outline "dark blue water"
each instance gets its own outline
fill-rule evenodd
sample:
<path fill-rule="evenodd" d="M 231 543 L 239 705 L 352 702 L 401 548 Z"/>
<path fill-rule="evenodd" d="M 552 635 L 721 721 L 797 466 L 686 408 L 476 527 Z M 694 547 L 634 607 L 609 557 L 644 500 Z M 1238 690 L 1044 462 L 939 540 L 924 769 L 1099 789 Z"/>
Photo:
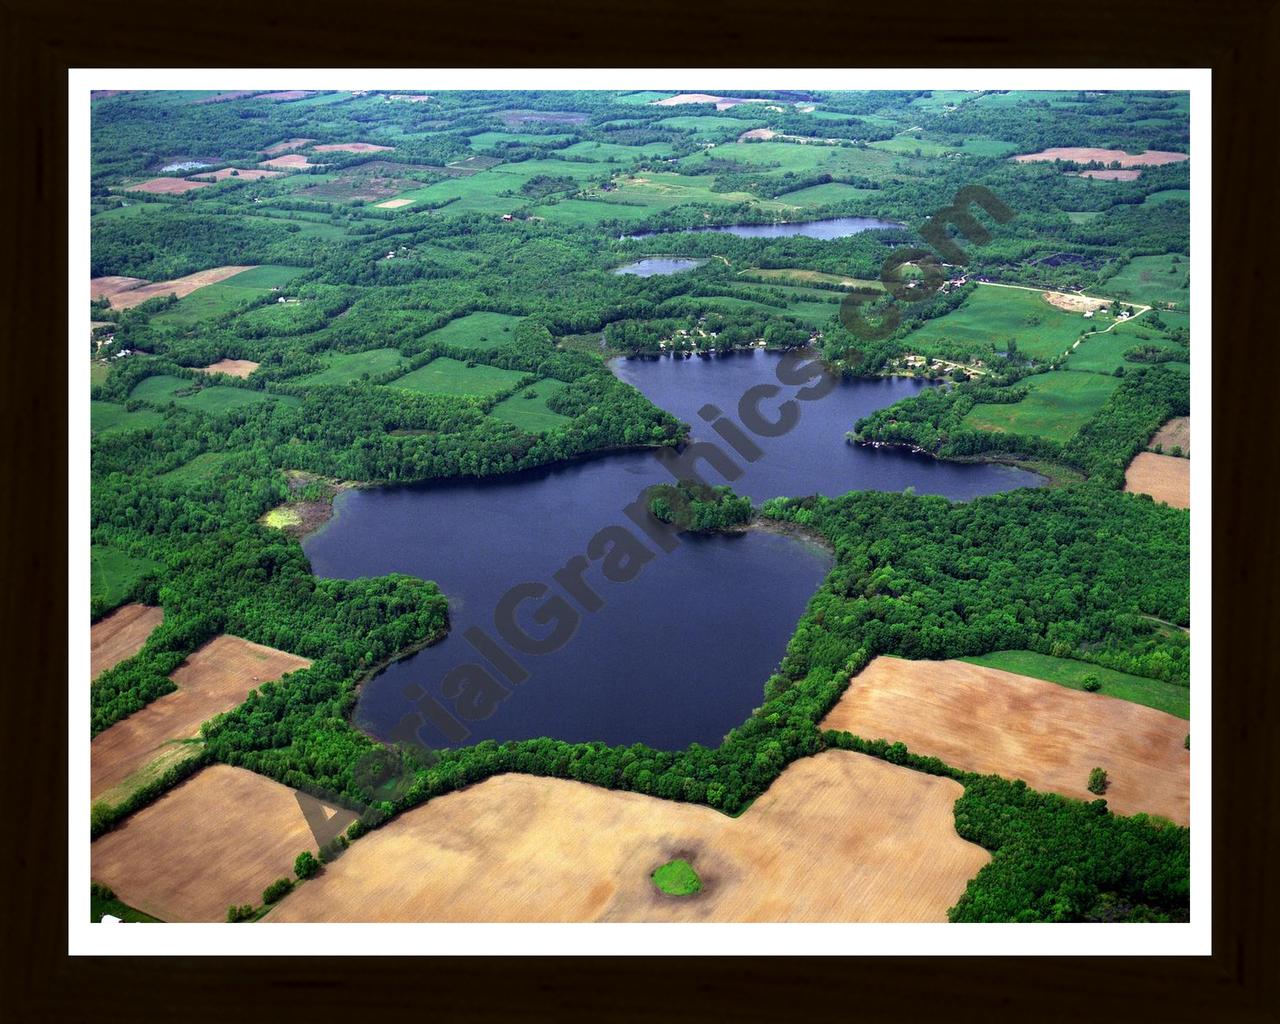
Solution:
<path fill-rule="evenodd" d="M 663 257 L 653 257 L 639 260 L 613 270 L 615 274 L 630 275 L 645 277 L 672 274 L 692 269 L 706 262 L 700 259 Z"/>
<path fill-rule="evenodd" d="M 903 227 L 901 223 L 868 217 L 842 217 L 807 222 L 758 225 L 739 225 L 693 228 L 688 231 L 695 233 L 710 232 L 727 233 L 742 237 L 788 237 L 799 236 L 823 240 L 845 237 L 869 230 Z M 623 239 L 641 239 L 671 232 L 646 232 L 622 236 Z"/>
<path fill-rule="evenodd" d="M 613 455 L 487 481 L 349 491 L 338 497 L 336 518 L 303 545 L 318 575 L 348 578 L 402 572 L 437 581 L 450 600 L 451 632 L 443 642 L 393 665 L 363 687 L 355 723 L 381 739 L 403 738 L 407 724 L 430 746 L 549 736 L 570 741 L 640 742 L 672 750 L 697 742 L 714 746 L 761 703 L 764 682 L 781 658 L 798 618 L 830 565 L 829 554 L 804 540 L 756 530 L 736 537 L 684 538 L 665 553 L 622 511 L 651 485 L 673 477 L 651 451 Z M 762 454 L 753 464 L 734 456 L 729 465 L 743 468 L 733 487 L 757 500 L 782 494 L 841 493 L 853 488 L 903 489 L 967 498 L 1040 482 L 1034 475 L 993 465 L 947 465 L 923 456 L 846 445 L 843 435 L 857 417 L 915 392 L 922 386 L 907 379 L 845 383 L 821 399 L 795 403 L 800 419 L 785 437 L 754 437 Z M 754 385 L 776 383 L 777 355 L 761 351 L 713 359 L 630 360 L 615 364 L 616 373 L 694 427 L 694 439 L 717 438 L 697 412 L 709 402 L 737 418 L 738 399 Z M 463 636 L 473 626 L 498 643 L 497 606 L 507 590 L 520 583 L 546 584 L 547 591 L 520 604 L 515 619 L 531 637 L 543 637 L 565 619 L 573 634 L 554 652 L 530 655 L 499 645 L 530 677 L 516 685 L 491 668 Z M 507 693 L 493 688 L 488 717 L 466 720 L 458 690 L 449 696 L 442 685 L 447 674 L 468 665 L 481 665 Z M 641 559 L 633 579 L 612 581 L 604 576 L 604 553 L 589 546 L 594 535 L 608 527 L 628 530 Z M 584 596 L 571 576 L 552 577 L 576 555 L 586 563 L 580 577 L 591 590 Z M 769 418 L 799 387 L 779 385 L 782 392 L 760 406 Z M 704 472 L 708 483 L 724 482 L 715 471 Z M 467 686 L 491 685 L 473 674 Z"/>

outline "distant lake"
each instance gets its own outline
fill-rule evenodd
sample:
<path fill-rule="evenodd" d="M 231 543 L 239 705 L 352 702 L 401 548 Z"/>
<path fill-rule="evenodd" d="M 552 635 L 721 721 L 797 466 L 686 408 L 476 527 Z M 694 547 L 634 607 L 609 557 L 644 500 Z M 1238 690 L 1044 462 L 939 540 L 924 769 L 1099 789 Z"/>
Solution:
<path fill-rule="evenodd" d="M 652 257 L 639 260 L 613 270 L 615 274 L 631 275 L 645 277 L 673 274 L 692 269 L 703 264 L 707 260 L 700 259 L 657 257 Z"/>
<path fill-rule="evenodd" d="M 427 718 L 415 721 L 422 741 L 434 747 L 547 736 L 568 741 L 641 742 L 665 749 L 716 744 L 762 703 L 764 682 L 780 661 L 799 617 L 830 566 L 830 554 L 805 539 L 763 531 L 705 538 L 685 536 L 671 553 L 656 550 L 631 581 L 606 580 L 597 556 L 581 575 L 603 604 L 588 612 L 552 578 L 606 526 L 622 527 L 643 539 L 623 510 L 649 486 L 673 478 L 652 451 L 617 453 L 493 479 L 354 490 L 338 496 L 335 519 L 303 543 L 317 575 L 350 578 L 401 572 L 437 581 L 450 601 L 451 630 L 446 640 L 390 666 L 362 687 L 354 722 L 377 738 L 390 738 L 423 690 L 452 714 L 458 704 L 444 694 L 444 677 L 462 665 L 485 662 L 463 635 L 474 626 L 496 641 L 495 607 L 516 583 L 546 583 L 549 591 L 521 606 L 520 624 L 529 635 L 545 636 L 549 624 L 534 624 L 531 615 L 557 595 L 581 618 L 571 639 L 554 653 L 516 656 L 530 677 L 516 685 L 489 718 L 464 723 L 469 734 L 461 741 Z M 852 489 L 917 490 L 962 499 L 1042 482 L 1035 474 L 993 464 L 949 464 L 909 452 L 847 445 L 844 435 L 858 417 L 915 393 L 925 385 L 900 378 L 846 382 L 824 397 L 802 404 L 797 426 L 781 438 L 756 438 L 763 453 L 753 464 L 735 459 L 743 471 L 732 487 L 757 502 L 778 495 L 840 494 Z M 617 360 L 614 373 L 692 426 L 695 439 L 718 438 L 697 414 L 708 402 L 736 417 L 739 400 L 752 385 L 776 383 L 777 354 L 758 351 L 716 358 Z M 723 482 L 713 470 L 707 482 Z"/>
<path fill-rule="evenodd" d="M 807 222 L 719 226 L 691 228 L 684 232 L 679 230 L 622 235 L 622 239 L 641 239 L 669 233 L 727 233 L 742 237 L 789 237 L 798 236 L 826 240 L 850 236 L 869 230 L 904 227 L 901 223 L 869 217 L 842 217 Z"/>

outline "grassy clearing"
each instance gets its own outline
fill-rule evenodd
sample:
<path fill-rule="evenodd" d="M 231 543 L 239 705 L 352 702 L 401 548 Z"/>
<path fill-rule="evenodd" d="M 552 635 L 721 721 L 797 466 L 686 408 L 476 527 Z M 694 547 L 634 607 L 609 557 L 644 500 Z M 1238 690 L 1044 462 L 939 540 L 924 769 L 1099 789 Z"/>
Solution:
<path fill-rule="evenodd" d="M 1067 212 L 1066 215 L 1072 224 L 1086 223 L 1091 221 L 1102 215 L 1102 211 L 1077 211 L 1075 212 Z"/>
<path fill-rule="evenodd" d="M 1178 254 L 1167 254 L 1158 256 L 1136 256 L 1115 275 L 1104 282 L 1103 287 L 1107 293 L 1124 299 L 1163 307 L 1171 303 L 1178 309 L 1189 309 L 1190 279 L 1191 264 L 1189 257 Z"/>
<path fill-rule="evenodd" d="M 707 134 L 739 133 L 753 126 L 749 123 L 737 118 L 712 116 L 680 115 L 667 118 L 657 122 L 657 127 Z"/>
<path fill-rule="evenodd" d="M 130 395 L 130 399 L 137 399 L 160 405 L 174 402 L 181 406 L 216 415 L 235 409 L 260 404 L 274 399 L 285 404 L 296 405 L 301 401 L 293 396 L 276 396 L 260 391 L 220 385 L 198 388 L 195 383 L 187 379 L 166 375 L 156 375 L 144 379 L 137 384 Z"/>
<path fill-rule="evenodd" d="M 806 208 L 815 208 L 853 200 L 876 198 L 878 190 L 860 188 L 846 183 L 830 182 L 785 193 L 778 197 L 780 201 Z"/>
<path fill-rule="evenodd" d="M 878 181 L 897 179 L 903 176 L 897 168 L 904 155 L 871 148 L 769 141 L 746 143 L 727 143 L 715 146 L 685 159 L 680 165 L 681 170 L 699 168 L 714 160 L 723 160 L 750 166 L 760 172 L 780 175 L 786 172 L 807 173 L 827 172 L 835 177 L 858 176 Z"/>
<path fill-rule="evenodd" d="M 522 318 L 508 314 L 486 311 L 480 311 L 463 316 L 428 334 L 426 340 L 477 350 L 490 350 L 512 341 L 514 328 Z"/>
<path fill-rule="evenodd" d="M 972 429 L 998 433 L 1003 432 L 1038 436 L 1063 443 L 1069 440 L 1106 400 L 1119 383 L 1119 378 L 1110 375 L 1060 370 L 1032 376 L 1021 382 L 1030 388 L 1030 395 L 1015 404 L 977 404 L 962 420 L 963 425 Z"/>
<path fill-rule="evenodd" d="M 264 265 L 244 271 L 224 281 L 206 286 L 181 299 L 174 307 L 154 317 L 153 322 L 159 325 L 189 326 L 226 315 L 247 302 L 265 295 L 273 288 L 283 287 L 303 272 L 304 268 L 270 265 Z"/>
<path fill-rule="evenodd" d="M 175 469 L 162 474 L 157 478 L 168 482 L 184 484 L 214 479 L 221 474 L 226 462 L 232 456 L 225 452 L 205 452 Z"/>
<path fill-rule="evenodd" d="M 979 286 L 961 307 L 937 319 L 928 321 L 906 338 L 903 343 L 908 350 L 928 355 L 963 357 L 967 355 L 980 356 L 1007 350 L 1009 339 L 1016 339 L 1018 351 L 1024 355 L 1043 360 L 1052 359 L 1070 348 L 1082 329 L 1091 325 L 1079 315 L 1057 309 L 1044 300 L 1039 292 L 994 286 Z"/>
<path fill-rule="evenodd" d="M 163 422 L 162 414 L 154 410 L 127 411 L 123 404 L 103 401 L 91 401 L 90 406 L 91 432 L 103 434 L 138 429 L 150 429 Z"/>
<path fill-rule="evenodd" d="M 1148 679 L 1070 659 L 1058 658 L 1026 650 L 1007 650 L 958 660 L 1052 682 L 1077 690 L 1084 690 L 1086 677 L 1094 676 L 1101 685 L 1101 693 L 1160 710 L 1184 719 L 1189 719 L 1189 688 L 1158 680 Z"/>
<path fill-rule="evenodd" d="M 1144 205 L 1161 203 L 1173 201 L 1190 202 L 1190 189 L 1167 189 L 1148 194 L 1144 200 Z"/>
<path fill-rule="evenodd" d="M 500 145 L 510 144 L 523 145 L 554 145 L 572 140 L 573 135 L 544 135 L 529 133 L 517 133 L 497 131 L 487 131 L 469 137 L 469 145 L 473 150 L 480 151 L 490 150 Z"/>
<path fill-rule="evenodd" d="M 391 382 L 388 386 L 428 394 L 485 397 L 505 391 L 517 385 L 527 374 L 479 364 L 469 367 L 466 363 L 447 357 L 440 357 L 402 377 Z"/>
<path fill-rule="evenodd" d="M 104 608 L 114 607 L 124 602 L 130 595 L 133 589 L 142 578 L 165 568 L 164 564 L 151 559 L 135 557 L 113 547 L 105 545 L 92 545 L 91 550 L 91 600 L 95 605 L 101 602 Z"/>
<path fill-rule="evenodd" d="M 565 382 L 548 378 L 527 386 L 496 405 L 491 412 L 494 417 L 513 424 L 525 432 L 535 434 L 572 422 L 571 418 L 551 410 L 547 405 L 547 400 L 566 387 Z"/>
<path fill-rule="evenodd" d="M 379 348 L 356 353 L 333 353 L 328 358 L 328 365 L 320 371 L 298 378 L 295 383 L 310 385 L 344 385 L 359 379 L 366 374 L 373 376 L 388 372 L 405 363 L 405 358 L 395 348 Z"/>
<path fill-rule="evenodd" d="M 616 203 L 579 199 L 566 199 L 553 204 L 537 206 L 528 211 L 529 215 L 564 224 L 596 227 L 606 222 L 615 221 L 628 224 L 649 217 L 653 211 L 645 206 L 627 206 Z"/>
<path fill-rule="evenodd" d="M 795 205 L 777 200 L 765 200 L 745 192 L 713 192 L 714 177 L 710 175 L 686 175 L 670 172 L 646 172 L 638 176 L 618 178 L 614 191 L 601 193 L 591 192 L 588 197 L 601 202 L 647 207 L 652 212 L 690 203 L 718 205 L 732 205 L 747 203 L 761 210 L 783 213 L 799 209 Z"/>
<path fill-rule="evenodd" d="M 1074 349 L 1065 364 L 1067 369 L 1109 373 L 1122 366 L 1132 370 L 1143 364 L 1125 361 L 1124 352 L 1137 345 L 1153 345 L 1161 349 L 1181 355 L 1188 353 L 1187 347 L 1176 343 L 1153 329 L 1144 329 L 1144 316 L 1131 323 L 1118 324 L 1108 333 L 1091 336 L 1082 340 L 1078 348 Z M 1161 316 L 1167 319 L 1179 314 L 1162 312 Z"/>
<path fill-rule="evenodd" d="M 652 874 L 652 880 L 659 890 L 671 896 L 685 896 L 694 894 L 702 890 L 701 881 L 693 867 L 685 859 L 675 859 L 657 868 Z"/>
<path fill-rule="evenodd" d="M 635 146 L 586 140 L 576 143 L 558 152 L 577 158 L 588 158 L 600 162 L 627 162 L 650 157 L 665 157 L 672 153 L 672 144 L 665 142 L 656 142 Z"/>

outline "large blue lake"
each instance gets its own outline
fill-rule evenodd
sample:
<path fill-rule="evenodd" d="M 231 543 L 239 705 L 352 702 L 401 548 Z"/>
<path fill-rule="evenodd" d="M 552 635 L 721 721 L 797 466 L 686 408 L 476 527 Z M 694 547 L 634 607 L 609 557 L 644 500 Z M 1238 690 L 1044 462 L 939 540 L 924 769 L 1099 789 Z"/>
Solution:
<path fill-rule="evenodd" d="M 335 519 L 303 544 L 318 575 L 348 578 L 401 572 L 437 581 L 450 601 L 451 631 L 443 642 L 396 663 L 363 686 L 355 723 L 380 739 L 402 738 L 408 725 L 430 746 L 540 737 L 681 749 L 693 741 L 712 746 L 762 702 L 763 684 L 780 660 L 796 622 L 830 565 L 830 554 L 805 540 L 763 531 L 713 538 L 682 537 L 670 553 L 646 543 L 651 556 L 626 582 L 606 579 L 599 550 L 592 556 L 591 538 L 607 527 L 624 528 L 638 540 L 645 535 L 623 511 L 650 485 L 673 477 L 652 451 L 611 455 L 494 480 L 356 490 L 339 495 Z M 796 403 L 800 419 L 784 437 L 753 437 L 761 453 L 753 463 L 733 458 L 742 473 L 732 486 L 757 501 L 778 495 L 839 494 L 852 489 L 915 490 L 960 499 L 1041 483 L 1034 474 L 992 464 L 953 465 L 905 452 L 850 446 L 843 437 L 858 417 L 919 391 L 918 382 L 894 379 L 842 383 L 821 399 Z M 693 427 L 694 439 L 718 440 L 698 411 L 712 404 L 736 420 L 739 402 L 752 386 L 777 383 L 775 354 L 758 351 L 711 359 L 620 360 L 613 365 L 616 374 Z M 546 585 L 547 590 L 519 605 L 513 621 L 535 639 L 557 626 L 572 626 L 572 636 L 551 654 L 515 652 L 494 624 L 501 598 L 518 584 Z M 445 676 L 457 679 L 479 664 L 507 691 L 487 717 L 467 719 Z M 474 626 L 515 660 L 528 678 L 514 685 L 480 656 L 464 635 Z M 578 575 L 589 593 L 552 577 L 576 556 L 588 564 Z M 769 417 L 797 388 L 785 386 L 760 407 Z M 708 483 L 723 482 L 713 470 L 704 472 Z"/>

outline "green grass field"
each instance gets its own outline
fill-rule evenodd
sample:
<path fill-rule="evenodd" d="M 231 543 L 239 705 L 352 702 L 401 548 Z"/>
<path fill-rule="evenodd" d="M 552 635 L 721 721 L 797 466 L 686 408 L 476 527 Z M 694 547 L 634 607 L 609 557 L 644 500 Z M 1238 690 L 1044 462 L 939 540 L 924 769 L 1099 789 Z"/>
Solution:
<path fill-rule="evenodd" d="M 801 189 L 783 194 L 778 197 L 779 201 L 801 207 L 814 208 L 854 200 L 873 200 L 877 195 L 878 190 L 860 188 L 846 183 L 830 182 Z"/>
<path fill-rule="evenodd" d="M 158 325 L 190 326 L 226 315 L 245 303 L 268 293 L 272 287 L 283 287 L 303 272 L 304 268 L 273 265 L 264 265 L 241 272 L 224 281 L 203 287 L 181 299 L 170 309 L 153 317 L 153 322 Z"/>
<path fill-rule="evenodd" d="M 163 415 L 158 411 L 147 409 L 129 412 L 123 404 L 103 401 L 91 401 L 90 406 L 91 432 L 103 434 L 120 431 L 152 428 L 163 422 Z"/>
<path fill-rule="evenodd" d="M 1167 254 L 1159 256 L 1136 256 L 1115 275 L 1100 285 L 1104 293 L 1140 303 L 1164 306 L 1173 302 L 1175 309 L 1189 309 L 1190 258 L 1179 254 Z"/>
<path fill-rule="evenodd" d="M 405 363 L 405 358 L 395 348 L 379 348 L 356 353 L 333 353 L 328 356 L 328 364 L 324 369 L 296 379 L 294 383 L 309 385 L 343 385 L 359 379 L 366 374 L 373 376 L 388 372 Z"/>
<path fill-rule="evenodd" d="M 1101 684 L 1100 693 L 1160 710 L 1184 719 L 1189 719 L 1189 689 L 1170 683 L 1131 675 L 1114 670 L 1070 659 L 1058 658 L 1025 650 L 998 651 L 977 657 L 966 657 L 959 660 L 1052 682 L 1074 689 L 1083 690 L 1085 676 L 1094 675 Z"/>
<path fill-rule="evenodd" d="M 469 137 L 469 144 L 473 150 L 484 152 L 502 144 L 547 145 L 555 145 L 572 139 L 573 135 L 542 135 L 530 133 L 517 133 L 497 131 L 487 131 Z"/>
<path fill-rule="evenodd" d="M 902 155 L 878 149 L 788 142 L 768 141 L 764 142 L 724 143 L 688 157 L 678 165 L 681 170 L 693 170 L 712 160 L 723 160 L 751 166 L 760 172 L 780 175 L 788 171 L 797 173 L 826 172 L 836 177 L 855 175 L 879 181 L 902 177 L 895 166 L 902 161 Z"/>
<path fill-rule="evenodd" d="M 531 208 L 527 214 L 559 223 L 577 226 L 584 225 L 594 227 L 609 221 L 618 221 L 621 225 L 650 217 L 654 211 L 646 206 L 629 206 L 621 204 L 574 198 Z"/>
<path fill-rule="evenodd" d="M 796 205 L 772 199 L 761 199 L 747 192 L 712 192 L 715 179 L 710 175 L 686 175 L 670 172 L 646 172 L 635 177 L 622 177 L 617 180 L 615 190 L 607 192 L 591 192 L 589 197 L 597 201 L 647 207 L 653 212 L 688 203 L 698 203 L 716 205 L 747 203 L 760 210 L 783 213 L 799 209 Z"/>
<path fill-rule="evenodd" d="M 656 127 L 706 134 L 722 135 L 727 133 L 740 134 L 753 126 L 751 124 L 740 119 L 710 115 L 705 116 L 689 115 L 677 115 L 656 122 Z"/>
<path fill-rule="evenodd" d="M 182 406 L 215 415 L 235 409 L 258 404 L 274 399 L 285 404 L 296 405 L 301 401 L 294 396 L 274 396 L 262 391 L 219 385 L 193 390 L 195 382 L 182 378 L 166 375 L 156 375 L 144 379 L 136 385 L 130 395 L 130 399 L 137 399 L 160 405 L 173 401 Z M 179 394 L 188 390 L 191 394 Z"/>
<path fill-rule="evenodd" d="M 1148 194 L 1144 199 L 1144 205 L 1175 201 L 1190 202 L 1190 189 L 1167 189 Z"/>
<path fill-rule="evenodd" d="M 1069 211 L 1065 213 L 1071 223 L 1075 224 L 1086 223 L 1093 220 L 1102 215 L 1102 211 L 1079 211 L 1075 212 Z"/>
<path fill-rule="evenodd" d="M 1075 314 L 1057 309 L 1044 300 L 1039 292 L 1014 288 L 979 285 L 963 306 L 939 318 L 928 321 L 902 341 L 907 350 L 927 355 L 960 358 L 970 355 L 979 357 L 1006 350 L 1009 338 L 1016 339 L 1018 349 L 1023 355 L 1047 361 L 1065 352 L 1090 322 Z"/>
<path fill-rule="evenodd" d="M 205 452 L 186 463 L 172 470 L 159 475 L 158 479 L 168 482 L 185 484 L 213 479 L 222 474 L 227 460 L 231 457 L 229 453 L 221 452 Z"/>
<path fill-rule="evenodd" d="M 116 607 L 127 599 L 139 581 L 147 575 L 165 569 L 164 564 L 154 560 L 132 556 L 114 547 L 103 545 L 91 545 L 91 600 L 96 605 L 101 604 L 104 610 Z"/>
<path fill-rule="evenodd" d="M 611 160 L 627 163 L 641 158 L 669 156 L 672 151 L 672 144 L 665 142 L 655 142 L 637 146 L 591 141 L 581 141 L 557 152 L 577 158 L 587 158 L 599 162 L 607 162 Z"/>
<path fill-rule="evenodd" d="M 1020 384 L 1030 387 L 1030 394 L 1020 402 L 1009 404 L 980 404 L 975 406 L 962 420 L 964 426 L 977 430 L 1039 436 L 1062 443 L 1067 442 L 1106 400 L 1121 380 L 1111 375 L 1059 370 L 1026 377 Z"/>
<path fill-rule="evenodd" d="M 515 326 L 522 318 L 502 313 L 481 311 L 461 317 L 426 335 L 426 340 L 476 350 L 490 350 L 512 341 Z"/>
<path fill-rule="evenodd" d="M 541 433 L 571 422 L 571 418 L 553 411 L 547 407 L 547 400 L 565 387 L 565 383 L 556 379 L 544 378 L 524 388 L 500 402 L 491 410 L 491 415 L 506 422 L 511 423 L 527 433 Z"/>
<path fill-rule="evenodd" d="M 469 367 L 463 362 L 447 357 L 441 357 L 391 382 L 388 386 L 429 394 L 486 397 L 515 387 L 527 374 L 479 364 Z"/>
<path fill-rule="evenodd" d="M 687 860 L 675 859 L 661 866 L 654 871 L 651 877 L 658 889 L 670 896 L 687 896 L 699 892 L 702 887 L 699 877 Z"/>
<path fill-rule="evenodd" d="M 1091 336 L 1082 340 L 1078 348 L 1074 349 L 1064 365 L 1067 369 L 1111 373 L 1118 367 L 1136 368 L 1144 364 L 1125 361 L 1123 357 L 1125 351 L 1137 345 L 1150 344 L 1180 355 L 1187 352 L 1187 348 L 1167 338 L 1160 332 L 1150 328 L 1144 328 L 1143 321 L 1151 314 L 1146 314 L 1129 323 L 1119 324 L 1108 333 Z M 1167 319 L 1178 314 L 1173 312 L 1161 313 Z"/>

